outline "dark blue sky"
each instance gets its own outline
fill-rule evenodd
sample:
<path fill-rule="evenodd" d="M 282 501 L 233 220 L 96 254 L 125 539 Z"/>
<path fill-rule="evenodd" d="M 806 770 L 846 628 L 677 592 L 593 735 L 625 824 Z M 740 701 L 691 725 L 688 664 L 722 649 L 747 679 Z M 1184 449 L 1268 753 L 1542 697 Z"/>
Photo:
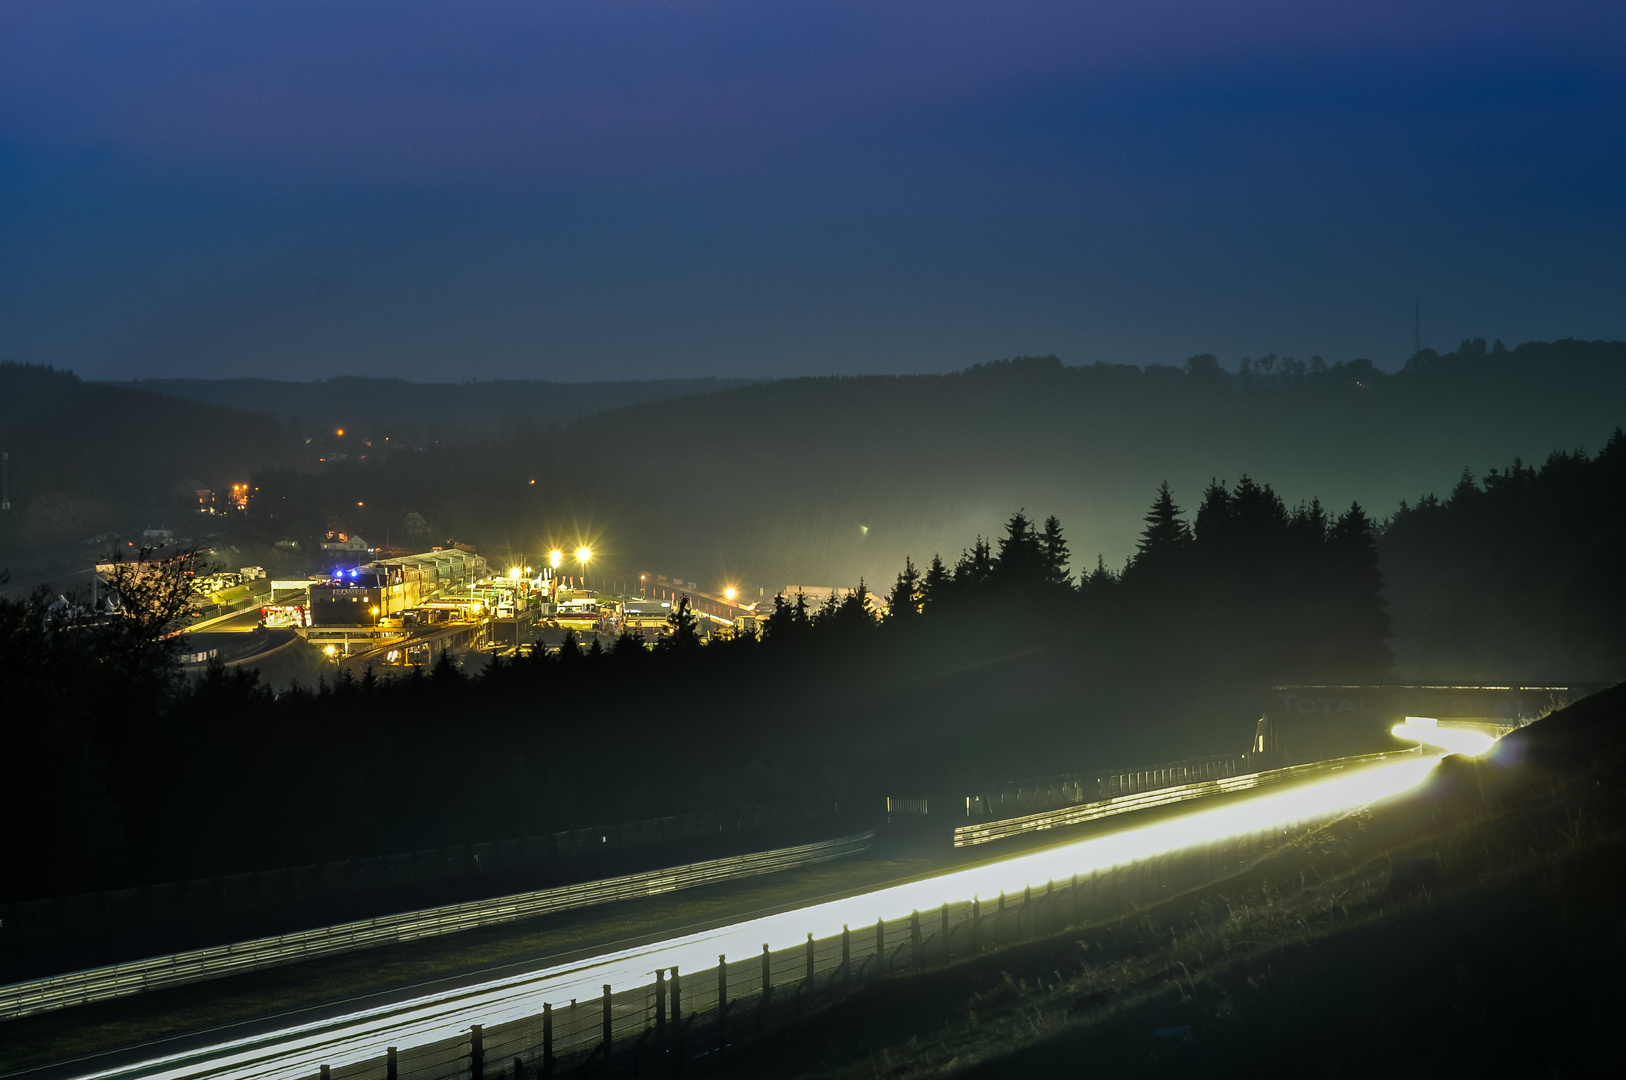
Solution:
<path fill-rule="evenodd" d="M 1392 368 L 1410 352 L 1412 297 L 1422 296 L 1424 345 L 1450 349 L 1464 335 L 1508 340 L 1626 335 L 1626 3 L 1067 1 L 1063 3 L 685 2 L 101 2 L 13 0 L 0 8 L 0 356 L 71 367 L 90 378 L 201 375 L 601 378 L 941 371 L 1004 355 L 1055 352 L 1068 361 L 1178 362 L 1193 353 L 1369 356 Z"/>

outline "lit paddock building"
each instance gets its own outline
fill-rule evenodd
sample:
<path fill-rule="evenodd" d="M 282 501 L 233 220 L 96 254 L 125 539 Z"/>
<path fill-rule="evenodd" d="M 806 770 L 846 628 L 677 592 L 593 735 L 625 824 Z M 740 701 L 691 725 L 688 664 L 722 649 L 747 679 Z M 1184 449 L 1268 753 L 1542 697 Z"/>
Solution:
<path fill-rule="evenodd" d="M 398 621 L 404 612 L 471 584 L 486 575 L 486 560 L 475 553 L 453 549 L 379 560 L 351 569 L 334 571 L 330 579 L 311 583 L 310 594 L 311 623 L 316 626 L 370 627 Z"/>
<path fill-rule="evenodd" d="M 475 607 L 484 612 L 484 602 L 458 605 L 458 594 L 467 593 L 472 597 L 475 584 L 487 575 L 487 562 L 477 554 L 459 549 L 445 549 L 407 556 L 377 560 L 362 566 L 334 571 L 330 577 L 311 582 L 308 591 L 309 625 L 301 630 L 302 636 L 335 658 L 364 658 L 380 665 L 429 662 L 441 652 L 469 647 L 473 639 L 440 629 L 424 641 L 424 623 L 447 621 L 420 617 L 426 612 L 473 625 Z M 450 606 L 458 610 L 443 612 L 438 609 Z"/>

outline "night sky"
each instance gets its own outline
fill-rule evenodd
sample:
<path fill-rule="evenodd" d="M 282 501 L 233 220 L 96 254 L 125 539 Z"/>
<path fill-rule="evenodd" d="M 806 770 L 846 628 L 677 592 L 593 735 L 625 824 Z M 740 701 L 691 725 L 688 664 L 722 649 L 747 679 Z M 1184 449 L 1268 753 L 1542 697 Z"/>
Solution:
<path fill-rule="evenodd" d="M 11 0 L 0 6 L 0 357 L 70 367 L 87 377 L 390 374 L 416 379 L 519 377 L 578 379 L 941 371 L 1019 353 L 1057 353 L 1067 362 L 1178 362 L 1193 354 L 1370 357 L 1392 369 L 1412 351 L 1412 298 L 1421 296 L 1423 344 L 1449 350 L 1464 336 L 1520 340 L 1626 335 L 1626 3 L 1146 1 L 1033 3 L 575 0 L 571 3 Z"/>

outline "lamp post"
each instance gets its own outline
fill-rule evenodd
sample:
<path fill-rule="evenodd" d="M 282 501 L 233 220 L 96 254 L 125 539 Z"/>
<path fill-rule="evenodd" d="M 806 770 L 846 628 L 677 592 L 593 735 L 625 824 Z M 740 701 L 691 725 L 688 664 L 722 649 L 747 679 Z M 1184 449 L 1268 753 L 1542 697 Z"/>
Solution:
<path fill-rule="evenodd" d="M 590 548 L 586 546 L 580 546 L 576 552 L 576 558 L 582 569 L 582 578 L 584 591 L 586 590 L 587 584 L 586 571 L 592 555 Z"/>

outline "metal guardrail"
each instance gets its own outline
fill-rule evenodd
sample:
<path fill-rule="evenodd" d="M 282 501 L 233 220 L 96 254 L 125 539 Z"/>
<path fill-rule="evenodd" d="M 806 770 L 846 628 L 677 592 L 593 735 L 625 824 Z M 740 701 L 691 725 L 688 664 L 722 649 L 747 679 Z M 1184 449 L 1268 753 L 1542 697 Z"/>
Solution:
<path fill-rule="evenodd" d="M 1422 752 L 1420 748 L 1360 755 L 1323 762 L 1308 763 L 1225 778 L 1203 781 L 1110 798 L 1058 810 L 1046 811 L 992 822 L 956 827 L 952 845 L 957 848 L 973 846 L 1035 832 L 1071 826 L 1125 813 L 1175 804 L 1195 799 L 1250 790 L 1289 780 L 1310 772 L 1370 764 L 1399 756 L 1413 756 Z"/>
<path fill-rule="evenodd" d="M 896 975 L 920 973 L 1000 948 L 1111 919 L 1242 871 L 1349 807 L 1298 807 L 1289 815 L 1226 833 L 1142 852 L 1118 851 L 1096 866 L 980 899 L 967 878 L 939 891 L 878 899 L 887 892 L 864 894 L 858 908 L 807 907 L 803 942 L 795 929 L 751 924 L 747 935 L 720 930 L 652 944 L 586 970 L 571 964 L 532 973 L 522 985 L 508 980 L 411 1002 L 394 1016 L 355 1014 L 348 1027 L 292 1039 L 280 1033 L 199 1056 L 169 1074 L 195 1080 L 471 1080 L 493 1077 L 551 1077 L 560 1080 L 621 1080 L 692 1075 L 727 1058 L 735 1048 Z M 1365 755 L 1271 772 L 1278 777 L 1420 754 L 1420 748 L 1396 754 Z M 752 1075 L 772 1075 L 782 1059 L 769 1050 L 744 1069 Z M 112 1080 L 140 1080 L 151 1068 L 143 1063 L 109 1075 Z M 866 922 L 888 903 L 896 906 L 890 917 Z M 843 922 L 859 910 L 867 917 L 863 926 Z M 934 902 L 904 914 L 909 903 Z"/>
<path fill-rule="evenodd" d="M 95 1001 L 101 1001 L 381 945 L 402 943 L 556 912 L 792 869 L 848 855 L 869 847 L 874 834 L 869 832 L 841 838 L 496 898 L 410 912 L 73 972 L 0 987 L 0 1019 L 9 1019 Z"/>

